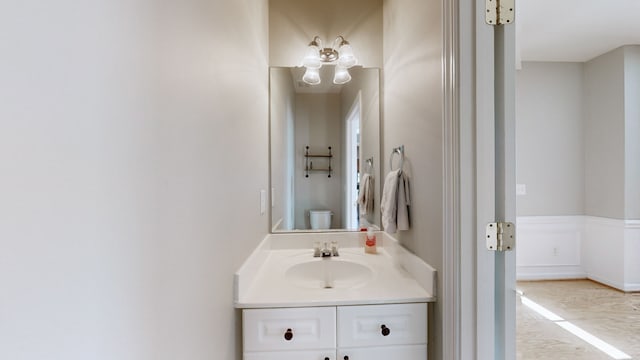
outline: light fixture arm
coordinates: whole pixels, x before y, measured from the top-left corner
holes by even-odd
[[[322,41],[319,36],[316,35],[308,45],[309,46],[315,46],[319,48],[320,49],[322,49]]]
[[[307,52],[302,63],[307,69],[303,77],[303,82],[313,85],[319,84],[321,80],[318,71],[323,63],[336,63],[334,79],[334,84],[343,84],[351,80],[351,76],[348,72],[348,69],[355,65],[357,61],[349,43],[342,35],[338,35],[334,40],[331,48],[323,47],[322,40],[316,35],[308,45]]]
[[[348,45],[349,43],[342,35],[338,35],[334,41],[332,47],[332,49],[336,50],[340,48],[340,46],[344,45]],[[336,45],[337,43],[337,47]]]

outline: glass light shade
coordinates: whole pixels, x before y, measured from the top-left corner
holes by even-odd
[[[354,55],[353,50],[348,43],[343,43],[339,48],[339,54],[338,65],[347,69],[357,64],[357,60]]]
[[[307,68],[304,75],[303,74],[302,80],[306,83],[311,85],[315,85],[320,84],[321,80],[320,78],[319,69],[317,68]]]
[[[305,56],[303,60],[303,65],[308,69],[317,69],[321,67],[320,50],[318,46],[314,45],[309,45],[306,51]]]
[[[335,84],[344,84],[348,82],[352,79],[351,76],[346,68],[336,64],[335,71],[333,82]]]

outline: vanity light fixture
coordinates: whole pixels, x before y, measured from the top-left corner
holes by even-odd
[[[322,46],[322,42],[319,36],[315,36],[308,46],[303,61],[303,65],[306,69],[302,79],[306,83],[312,85],[320,84],[321,80],[319,74],[319,70],[322,65],[332,63],[336,65],[333,83],[337,84],[344,84],[351,80],[351,76],[347,70],[357,63],[357,62],[350,44],[344,37],[340,35],[335,39],[331,48],[326,48]]]

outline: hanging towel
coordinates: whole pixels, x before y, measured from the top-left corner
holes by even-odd
[[[409,178],[405,172],[399,170],[392,171],[386,176],[381,203],[382,223],[384,230],[388,233],[395,233],[399,230],[408,230],[410,226],[410,185]]]
[[[397,230],[409,230],[410,226],[410,189],[409,178],[404,171],[399,176],[398,182],[397,201],[397,215],[396,219],[397,226]]]
[[[396,170],[389,172],[385,178],[381,203],[381,216],[383,229],[388,233],[395,233],[397,228],[397,194],[399,179],[399,170]]]
[[[374,179],[372,175],[365,173],[362,178],[360,188],[360,192],[358,198],[358,202],[360,214],[363,215],[372,214],[374,210],[374,187],[373,183]]]

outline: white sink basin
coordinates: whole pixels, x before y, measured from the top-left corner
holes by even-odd
[[[373,271],[366,265],[346,260],[332,258],[330,259],[318,259],[293,265],[286,270],[285,278],[293,284],[299,287],[316,289],[321,288],[352,288],[364,284],[373,278]]]

